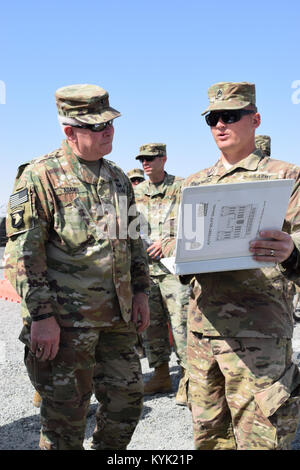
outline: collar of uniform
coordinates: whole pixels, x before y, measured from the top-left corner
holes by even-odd
[[[170,181],[171,177],[165,170],[164,173],[165,175],[163,181],[159,184],[151,183],[148,179],[147,184],[148,182],[147,187],[145,191],[145,195],[152,196],[158,195],[160,194],[164,194],[167,186]]]
[[[111,180],[112,178],[108,168],[108,165],[104,158],[102,161],[102,164],[100,168],[100,174],[99,179],[89,170],[87,166],[81,164],[78,158],[74,153],[65,139],[62,144],[62,147],[67,160],[70,165],[72,170],[80,180],[84,181],[91,184],[97,184],[100,179],[107,181]]]
[[[257,148],[254,152],[228,169],[225,168],[220,158],[215,165],[211,170],[210,175],[219,176],[221,177],[232,172],[237,169],[240,168],[250,171],[256,171],[260,162],[264,157],[262,152]]]
[[[113,178],[112,170],[111,167],[106,159],[103,158],[102,160],[102,164],[100,168],[100,170],[99,181],[104,180],[102,181],[108,182],[112,180]]]

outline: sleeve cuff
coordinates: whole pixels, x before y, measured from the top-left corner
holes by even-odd
[[[36,316],[31,316],[31,320],[34,321],[38,321],[46,319],[54,316],[53,314],[47,313],[45,314],[44,314]]]

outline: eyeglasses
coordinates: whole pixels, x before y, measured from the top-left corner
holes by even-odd
[[[256,111],[250,110],[238,109],[240,110],[234,110],[211,112],[207,115],[205,117],[207,124],[211,127],[212,127],[216,126],[219,120],[220,118],[224,124],[231,124],[237,122],[245,115],[251,114],[255,112]]]
[[[146,162],[150,162],[154,161],[155,158],[160,157],[162,156],[160,155],[157,155],[153,156],[141,156],[136,159],[139,160],[142,164],[145,160]]]
[[[134,178],[130,178],[131,182],[134,183],[140,183],[144,181],[144,180],[143,178],[135,177]]]
[[[70,125],[71,127],[87,129],[92,131],[93,132],[100,132],[104,130],[107,126],[112,126],[113,124],[113,120],[111,120],[104,123],[90,124],[81,125],[64,123],[62,124],[64,125]]]

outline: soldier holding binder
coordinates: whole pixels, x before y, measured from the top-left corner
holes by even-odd
[[[268,179],[294,179],[295,183],[289,203],[282,230],[260,232],[260,238],[250,243],[249,249],[256,261],[270,262],[270,266],[261,268],[196,274],[197,283],[190,302],[188,341],[189,395],[193,417],[195,449],[236,449],[241,450],[288,449],[296,431],[300,412],[300,374],[297,366],[292,363],[293,307],[288,291],[289,280],[299,282],[300,266],[300,170],[298,166],[270,158],[255,147],[255,132],[262,120],[256,108],[255,85],[247,82],[236,83],[222,82],[209,87],[209,105],[204,114],[220,152],[220,157],[216,164],[187,178],[184,183],[184,187],[201,185],[256,181]],[[168,257],[174,247],[174,238],[163,242],[163,254]],[[182,282],[188,282],[191,276],[183,276]]]

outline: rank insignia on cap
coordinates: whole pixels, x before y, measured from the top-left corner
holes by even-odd
[[[216,99],[220,99],[222,97],[223,93],[221,89],[219,89],[216,94]]]
[[[18,228],[23,224],[24,220],[24,210],[22,209],[20,210],[10,214],[11,218],[11,224],[13,228]]]

